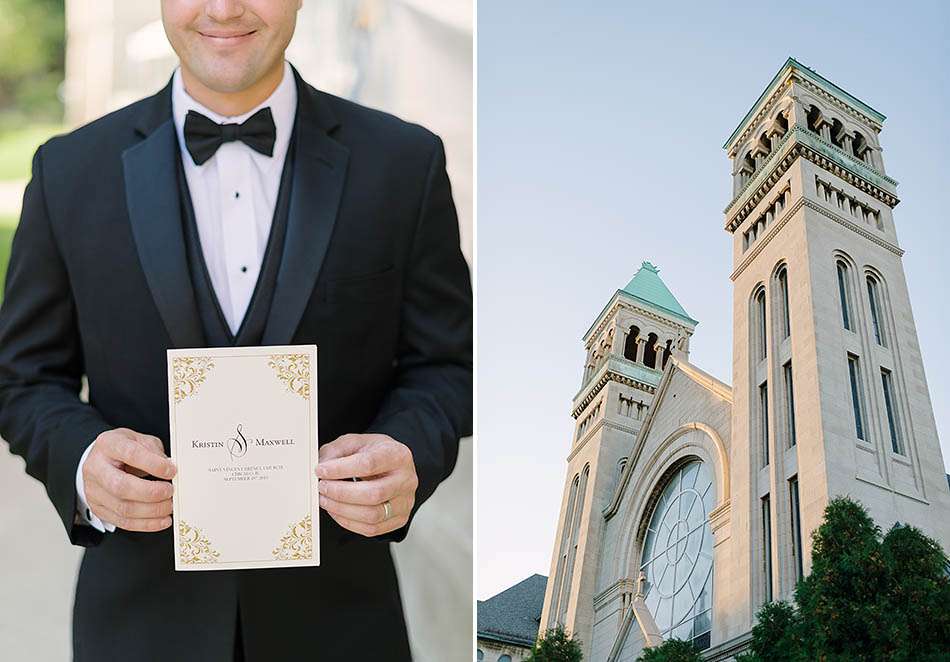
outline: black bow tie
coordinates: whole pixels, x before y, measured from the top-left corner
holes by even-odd
[[[184,125],[184,134],[186,147],[196,165],[201,165],[213,156],[222,143],[238,140],[258,152],[267,156],[273,156],[276,130],[271,111],[268,106],[255,113],[241,124],[233,123],[219,124],[211,119],[193,110],[188,111]]]

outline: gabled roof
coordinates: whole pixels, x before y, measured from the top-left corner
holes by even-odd
[[[628,483],[640,460],[640,455],[644,449],[644,443],[651,430],[658,411],[662,408],[672,381],[676,375],[681,374],[710,393],[714,397],[727,401],[731,408],[733,400],[733,392],[731,386],[719,380],[685,360],[672,357],[664,370],[662,378],[657,388],[644,420],[635,436],[634,443],[630,457],[614,489],[614,493],[602,512],[605,518],[609,519],[617,513],[624,492],[627,488]],[[724,492],[728,495],[728,472],[723,485]],[[699,421],[685,424],[692,427],[699,425]]]
[[[658,308],[665,312],[683,320],[694,326],[699,322],[691,318],[659,276],[659,269],[649,261],[644,261],[640,268],[629,282],[621,291],[652,307]]]
[[[534,574],[511,587],[486,600],[477,602],[477,638],[485,638],[526,647],[532,647],[537,639],[547,580],[545,576]]]

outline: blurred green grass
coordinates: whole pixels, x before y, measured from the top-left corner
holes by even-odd
[[[30,175],[32,158],[38,146],[44,142],[50,137],[64,131],[64,127],[59,124],[45,123],[37,123],[14,129],[0,131],[0,180],[27,179]]]
[[[18,221],[17,217],[11,216],[0,216],[0,286],[5,283],[6,272],[9,259],[12,239]],[[0,287],[0,302],[2,301],[4,288]]]

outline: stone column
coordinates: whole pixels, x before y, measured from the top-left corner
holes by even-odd
[[[644,350],[647,340],[641,337],[642,338],[638,338],[637,343],[636,357],[635,362],[639,364],[643,364]]]
[[[843,150],[850,155],[853,155],[852,146],[853,137],[846,133],[842,136]]]
[[[619,321],[615,321],[612,343],[610,353],[612,356],[623,357],[624,349],[626,342],[627,333],[619,323]]]
[[[800,126],[803,128],[807,129],[807,111],[797,95],[791,96],[792,102],[789,108],[788,115],[788,121],[790,130],[795,126]]]

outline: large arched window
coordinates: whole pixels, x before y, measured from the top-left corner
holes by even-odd
[[[692,459],[673,472],[663,486],[651,513],[643,544],[640,568],[645,577],[645,602],[664,639],[672,637],[693,641],[700,649],[708,648],[710,642],[713,575],[713,544],[708,515],[716,503],[712,475],[708,464]]]

